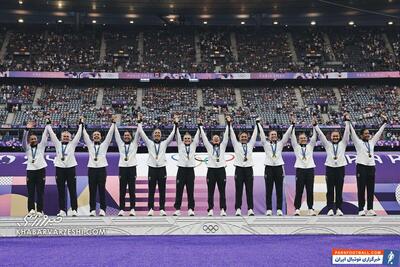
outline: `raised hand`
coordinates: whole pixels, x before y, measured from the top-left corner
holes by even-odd
[[[32,121],[28,121],[27,125],[26,126],[27,129],[32,129],[34,126],[34,122]]]
[[[261,122],[261,118],[259,116],[258,118],[257,116],[256,121],[257,124]]]
[[[143,120],[143,114],[139,112],[137,116],[137,120],[140,124]]]
[[[226,120],[228,123],[229,125],[232,121],[232,120],[231,116],[227,115],[229,116],[226,116]]]
[[[199,126],[203,125],[203,122],[201,118],[197,118],[197,123]]]
[[[387,116],[385,114],[381,114],[381,116],[384,122],[387,122],[388,120]]]
[[[313,126],[316,126],[318,123],[317,117],[315,116],[313,116],[312,123]]]
[[[112,115],[111,123],[112,121],[112,123],[116,123],[116,115]]]
[[[79,124],[84,124],[84,117],[82,116],[80,116],[79,120]]]
[[[178,115],[174,115],[174,123],[176,126],[179,122],[179,116]]]
[[[345,112],[344,115],[344,120],[346,121],[350,121],[350,114],[347,112]]]
[[[296,118],[293,113],[290,113],[290,121],[292,124],[296,124]]]

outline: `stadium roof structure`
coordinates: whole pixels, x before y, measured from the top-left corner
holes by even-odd
[[[134,24],[157,25],[169,24],[188,25],[274,25],[343,25],[353,20],[359,25],[386,25],[390,20],[394,24],[400,24],[400,0],[394,0],[263,0],[138,0],[92,0],[88,1],[78,0],[0,0],[0,23],[16,23],[19,19],[23,19],[24,23],[52,23],[85,24],[95,23],[100,24]]]

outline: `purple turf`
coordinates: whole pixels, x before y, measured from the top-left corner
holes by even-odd
[[[376,249],[400,249],[400,236],[350,236],[314,235],[302,236],[295,236],[141,236],[119,237],[52,237],[30,238],[0,238],[0,266],[7,266],[155,266],[291,266],[329,266],[331,262],[331,248]]]

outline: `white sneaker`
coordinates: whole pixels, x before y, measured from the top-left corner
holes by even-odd
[[[265,214],[267,216],[272,216],[272,210],[267,210]]]
[[[295,216],[300,216],[300,210],[298,209],[296,209],[294,215]]]
[[[282,210],[278,209],[277,212],[277,216],[283,216],[283,214]]]
[[[213,210],[211,209],[209,210],[207,215],[211,217],[212,215],[213,217]]]
[[[308,212],[308,216],[316,216],[316,214],[314,210],[313,209],[309,209]]]
[[[224,209],[221,209],[220,214],[220,216],[227,216],[227,215]]]
[[[238,208],[235,213],[235,216],[241,216],[241,210],[242,209]]]
[[[151,208],[148,212],[147,216],[153,216],[154,214],[154,210],[152,209]]]
[[[90,213],[90,215],[91,217],[96,216],[96,210],[92,210]]]
[[[125,212],[124,210],[120,210],[118,214],[118,216],[124,216]]]
[[[77,217],[78,215],[77,211],[76,210],[72,210],[70,213],[71,216],[73,217]]]
[[[343,216],[344,215],[342,211],[339,209],[337,209],[336,214],[336,216]]]
[[[191,209],[189,209],[188,212],[188,216],[195,216],[195,212]]]
[[[173,214],[173,216],[180,216],[181,214],[180,210],[176,210]]]
[[[31,209],[28,213],[29,217],[30,216],[36,215],[36,211],[33,209]]]
[[[44,213],[42,212],[38,212],[35,214],[39,217],[43,217],[44,215]]]
[[[100,209],[99,213],[99,217],[100,216],[104,217],[106,214],[104,210],[102,209]]]
[[[334,215],[334,211],[331,209],[330,209],[327,214],[329,216],[333,216]]]
[[[359,211],[358,215],[361,216],[366,216],[366,214],[365,210],[361,210],[363,211]]]
[[[164,210],[160,210],[159,213],[160,216],[167,216],[166,212]]]
[[[377,216],[376,212],[372,209],[368,210],[368,211],[366,215],[369,216]]]
[[[131,209],[129,215],[130,216],[136,216],[135,209]]]
[[[56,215],[60,217],[65,217],[66,215],[65,211],[61,210],[60,210],[58,214]]]
[[[250,210],[249,208],[248,213],[247,215],[250,216],[254,216],[254,212],[251,208]]]

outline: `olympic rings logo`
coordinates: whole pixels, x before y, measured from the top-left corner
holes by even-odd
[[[207,164],[208,160],[208,156],[204,156],[204,158],[196,154],[195,153],[194,159],[199,162],[196,166],[197,167],[201,165],[203,163]],[[233,154],[226,154],[225,157],[225,161],[228,162],[233,161],[235,159],[235,155]],[[178,161],[179,157],[178,158],[178,154],[173,154],[172,156],[171,154],[171,159],[175,160],[173,161]]]
[[[204,232],[209,233],[215,233],[219,231],[219,226],[216,224],[204,224],[202,228]]]

